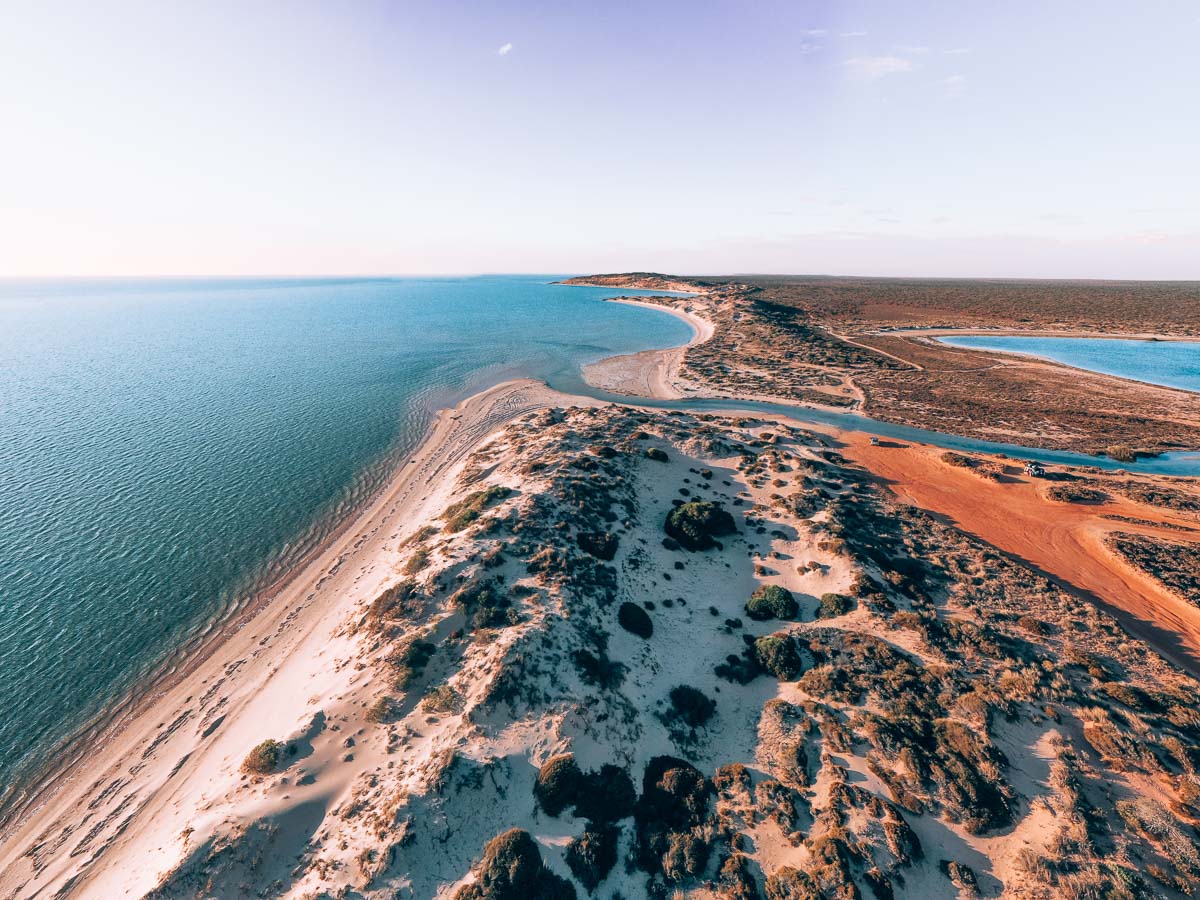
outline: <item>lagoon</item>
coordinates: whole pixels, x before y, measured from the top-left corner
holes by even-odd
[[[956,336],[939,338],[945,343],[954,346],[980,350],[988,350],[1037,356],[1082,369],[1153,384],[1200,392],[1200,341],[1161,341],[1109,338],[985,335]]]

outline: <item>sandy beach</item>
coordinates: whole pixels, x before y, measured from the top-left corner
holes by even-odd
[[[583,367],[583,375],[586,381],[595,387],[612,393],[661,399],[678,399],[691,395],[698,388],[680,375],[680,366],[687,348],[708,341],[715,332],[712,322],[688,308],[642,302],[632,298],[617,298],[609,301],[651,309],[670,314],[686,322],[693,329],[694,335],[687,344],[678,347],[607,358]]]

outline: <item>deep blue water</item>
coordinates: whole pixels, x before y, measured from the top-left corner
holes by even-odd
[[[99,710],[197,631],[285,567],[382,482],[392,462],[416,446],[438,407],[508,376],[531,375],[556,380],[576,372],[580,363],[616,353],[683,343],[692,334],[687,324],[662,313],[598,301],[625,291],[547,285],[545,277],[485,277],[464,279],[332,280],[159,280],[0,282],[0,710],[0,785]]]
[[[1154,341],[1120,339],[1062,338],[1027,336],[972,336],[942,337],[943,342],[954,346],[1034,355],[1075,367],[1134,380],[1200,392],[1200,342]]]

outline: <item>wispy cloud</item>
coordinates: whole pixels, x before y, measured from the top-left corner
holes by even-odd
[[[839,33],[839,37],[844,38],[850,38],[863,37],[867,35],[867,31],[849,31]]]
[[[844,64],[861,78],[872,80],[890,75],[909,72],[913,69],[912,61],[899,56],[886,55],[882,56],[871,56],[853,57],[846,60]]]
[[[967,48],[953,48],[949,49],[946,49],[942,52],[947,55],[965,55],[971,53],[971,50]]]
[[[506,56],[512,51],[514,46],[512,42],[508,42],[499,47],[498,51],[498,55],[502,56]]]
[[[963,96],[966,92],[967,80],[966,76],[961,74],[953,74],[941,80],[940,83],[944,88],[948,97],[955,98]]]
[[[929,48],[925,46],[900,46],[896,48],[898,52],[910,55],[922,55],[929,52]]]
[[[811,37],[822,37],[827,35],[827,29],[803,29],[798,33]]]

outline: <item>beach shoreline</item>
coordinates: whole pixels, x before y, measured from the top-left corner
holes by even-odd
[[[683,399],[697,391],[680,377],[679,371],[688,348],[709,340],[715,332],[714,323],[691,311],[671,306],[640,301],[635,298],[619,297],[603,301],[661,311],[683,321],[693,330],[692,336],[686,344],[668,348],[654,349],[609,357],[583,366],[580,373],[585,382],[598,389],[634,398],[641,397],[663,400]]]
[[[158,826],[145,808],[187,764],[192,766],[231,715],[228,706],[194,739],[180,762],[168,758],[187,738],[185,726],[202,715],[195,698],[203,685],[239,694],[242,702],[255,698],[262,707],[265,695],[303,696],[303,686],[257,684],[256,675],[269,680],[274,673],[271,661],[294,650],[322,624],[333,632],[359,598],[348,572],[377,566],[387,546],[437,514],[436,504],[454,481],[447,476],[497,428],[528,411],[572,401],[588,406],[596,401],[558,394],[539,382],[525,379],[496,384],[439,413],[415,452],[397,467],[380,491],[322,543],[304,562],[279,579],[277,586],[209,631],[202,644],[181,661],[150,680],[136,696],[125,698],[73,741],[60,759],[52,760],[20,795],[15,795],[0,832],[0,893],[13,896],[33,876],[69,865],[67,853],[53,853],[72,836],[78,809],[95,809],[103,799],[106,780],[129,796],[142,791],[141,802],[119,831],[122,841]],[[35,846],[47,850],[47,858],[31,866],[29,856]],[[64,871],[57,873],[76,890],[82,885]],[[48,841],[56,826],[63,829],[61,840]]]

